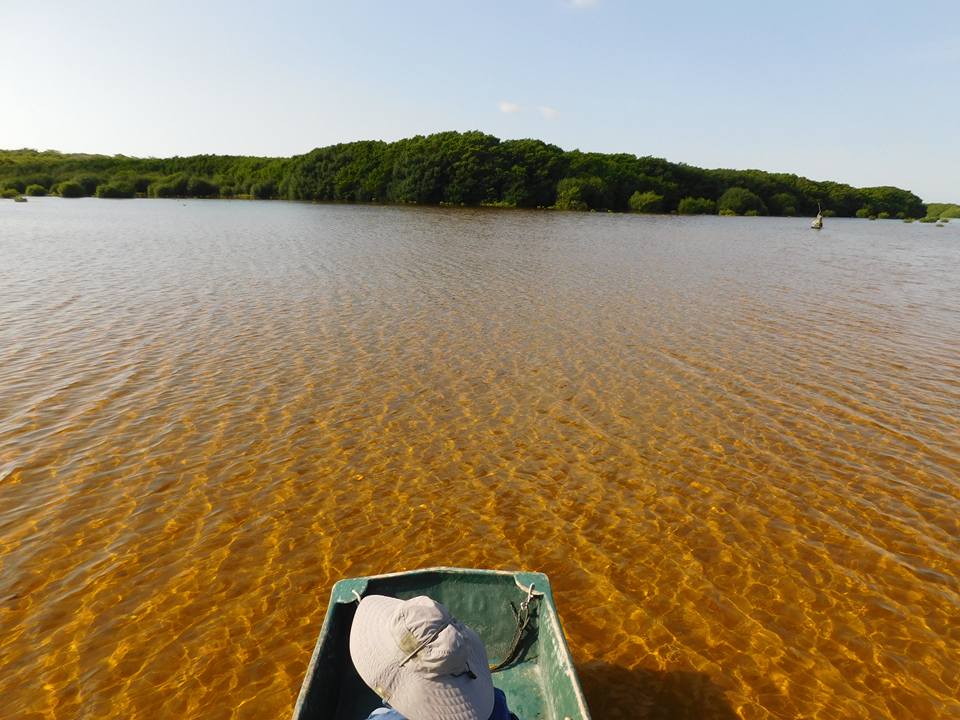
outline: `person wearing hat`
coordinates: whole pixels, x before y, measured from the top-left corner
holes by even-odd
[[[384,706],[373,711],[369,720],[517,720],[508,709],[504,693],[493,686],[485,648],[478,635],[451,615],[443,605],[425,596],[405,600],[371,594],[360,601],[352,625],[349,644],[351,657],[360,677],[384,702]]]

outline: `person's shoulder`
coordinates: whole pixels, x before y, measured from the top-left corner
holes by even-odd
[[[382,706],[373,710],[368,717],[369,719],[384,720],[405,720],[404,716],[393,708]]]
[[[489,720],[518,720],[517,716],[509,710],[507,703],[506,697],[504,692],[498,688],[494,688],[495,701],[493,710]]]

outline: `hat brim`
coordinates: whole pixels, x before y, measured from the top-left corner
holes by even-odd
[[[373,595],[365,597],[359,604],[353,620],[350,636],[350,653],[360,677],[392,707],[410,720],[488,720],[494,705],[493,684],[483,643],[471,629],[463,628],[470,636],[470,668],[477,677],[472,679],[469,675],[429,677],[418,672],[416,662],[412,660],[402,667],[398,665],[405,657],[398,647],[390,631],[392,616],[404,601],[390,597]]]

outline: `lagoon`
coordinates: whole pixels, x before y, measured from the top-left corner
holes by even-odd
[[[960,227],[829,219],[818,234],[805,219],[646,216],[266,202],[31,198],[27,204],[0,203],[0,695],[19,718],[283,718],[292,707],[335,580],[435,564],[527,569],[548,573],[594,717],[944,717],[960,715],[960,433]]]

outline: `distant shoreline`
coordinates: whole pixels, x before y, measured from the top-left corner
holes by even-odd
[[[125,200],[163,200],[174,202],[189,200],[238,202],[271,202],[348,207],[362,207],[455,210],[510,211],[576,213],[581,212],[553,207],[542,207],[528,208],[486,204],[471,206],[443,203],[435,205],[425,205],[410,203],[359,202],[330,200],[293,200],[282,198],[254,198],[249,196],[217,197],[175,197],[153,198],[139,193],[132,198],[121,198]],[[618,213],[608,210],[588,210],[585,214],[622,215],[630,215],[644,217],[674,218],[687,217],[735,217],[722,214],[709,215],[702,213],[695,214],[663,213]],[[936,223],[939,228],[958,215],[928,216],[918,219],[879,218],[835,217],[831,219],[852,220],[891,220],[908,223]],[[790,216],[770,216],[746,215],[741,217],[763,217],[783,219],[793,219],[806,224],[808,220],[802,217]],[[952,209],[960,214],[960,205],[948,204],[935,204]],[[93,196],[86,196],[76,199],[105,199],[110,200],[116,198],[97,198]],[[61,198],[55,194],[46,197],[70,200],[75,198]]]
[[[484,206],[662,214],[692,214],[812,216],[821,208],[826,216],[919,219],[928,217],[928,208],[915,193],[891,186],[857,188],[841,183],[811,180],[796,175],[755,170],[705,169],[652,157],[570,151],[536,140],[502,140],[480,132],[445,132],[391,142],[363,141],[333,145],[288,158],[203,155],[162,159],[63,153],[54,151],[0,150],[0,194],[59,195],[65,198],[91,196],[120,199],[140,196],[166,198],[274,199],[391,205]]]

